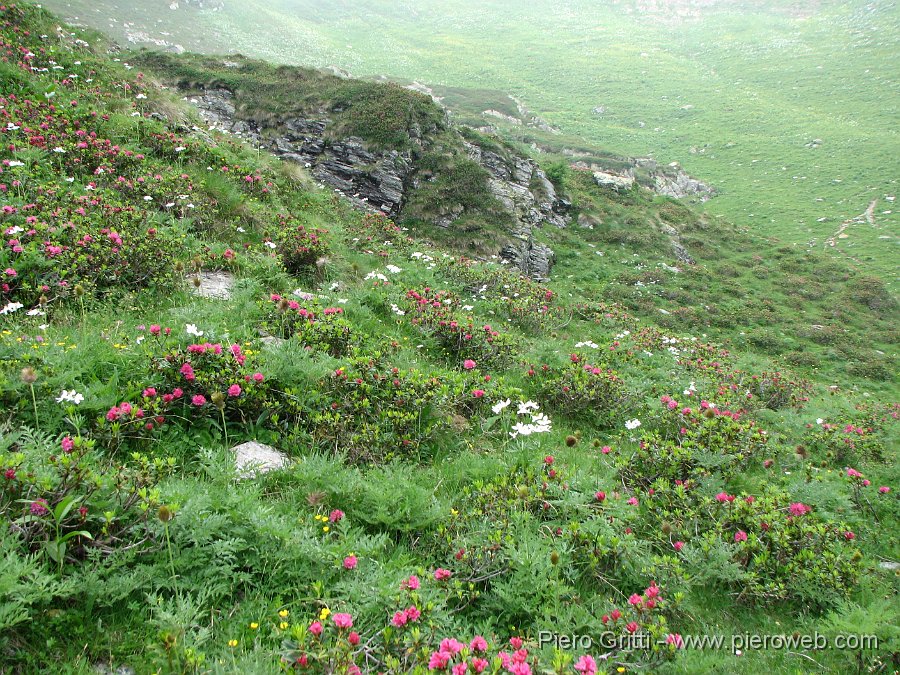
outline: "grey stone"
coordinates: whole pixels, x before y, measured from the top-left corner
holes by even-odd
[[[660,173],[654,176],[654,191],[661,196],[667,196],[679,199],[690,197],[698,197],[703,203],[715,195],[715,189],[690,176],[679,168],[674,174],[666,173]]]
[[[616,191],[621,191],[631,189],[635,183],[635,179],[633,175],[627,174],[622,175],[607,171],[594,171],[593,176],[598,186],[606,188],[610,188]]]
[[[879,567],[886,570],[891,571],[895,571],[900,570],[900,563],[891,561],[884,561],[879,563]]]
[[[235,455],[235,463],[238,475],[242,478],[251,478],[257,475],[284,468],[288,463],[288,457],[283,453],[270,446],[253,441],[249,441],[234,447],[230,450]]]
[[[190,287],[195,295],[208,298],[227,300],[231,298],[231,293],[234,283],[234,277],[231,273],[222,271],[204,271],[199,274],[200,285],[196,286],[194,280],[198,277],[195,275],[189,276]]]

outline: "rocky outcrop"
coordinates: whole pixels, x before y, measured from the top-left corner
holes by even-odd
[[[715,189],[692,177],[675,164],[672,168],[676,169],[674,173],[659,173],[654,176],[654,189],[657,194],[679,199],[684,198],[698,198],[701,202],[705,202],[715,195]]]
[[[504,246],[500,251],[500,257],[519,269],[525,275],[537,281],[545,281],[549,279],[549,274],[555,260],[555,254],[552,249],[544,244],[535,241],[532,230],[524,229],[514,234],[515,240]]]
[[[347,137],[336,140],[328,138],[330,119],[324,114],[317,118],[290,118],[279,120],[277,128],[260,128],[254,121],[238,119],[233,93],[224,89],[209,89],[186,99],[196,106],[210,127],[243,137],[258,147],[264,147],[283,158],[304,165],[319,183],[341,193],[361,208],[381,211],[393,217],[401,216],[406,196],[420,180],[411,151],[375,150],[367,147],[360,138]],[[550,180],[535,162],[512,152],[488,150],[461,140],[470,158],[479,163],[489,174],[488,185],[490,192],[514,220],[509,243],[501,246],[500,256],[534,279],[548,279],[554,258],[553,251],[534,240],[534,230],[546,224],[564,228],[569,220],[567,213],[571,204],[558,196]],[[449,205],[434,218],[435,225],[448,228],[464,213],[461,206]]]
[[[593,176],[598,186],[612,189],[618,192],[630,189],[635,185],[635,178],[632,171],[624,174],[619,174],[607,171],[594,171]]]
[[[397,216],[402,208],[407,182],[413,168],[412,155],[394,150],[370,151],[360,138],[348,137],[332,143],[325,136],[330,121],[325,115],[318,119],[290,118],[281,120],[275,134],[264,134],[254,122],[236,119],[236,111],[231,91],[211,88],[200,95],[188,97],[211,127],[244,137],[256,145],[264,147],[277,155],[305,166],[320,183],[340,192],[361,208],[379,210],[391,216]]]
[[[500,250],[500,257],[519,268],[524,274],[536,280],[548,280],[555,255],[550,248],[535,241],[534,230],[546,224],[561,228],[566,226],[570,220],[567,214],[571,204],[557,195],[555,188],[544,172],[533,160],[513,154],[505,156],[470,143],[465,143],[469,156],[487,170],[490,175],[489,190],[507,211],[514,215],[518,224],[512,233],[512,241]]]

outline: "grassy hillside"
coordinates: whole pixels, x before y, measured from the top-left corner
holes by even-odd
[[[606,193],[564,166],[550,172],[593,228],[547,233],[562,256],[551,284],[542,285],[430,244],[382,217],[365,216],[310,184],[308,175],[225,136],[205,134],[171,92],[150,85],[151,76],[105,52],[99,35],[65,28],[42,10],[22,5],[1,8],[0,148],[0,471],[0,661],[9,672],[85,672],[128,665],[137,672],[462,672],[644,673],[888,671],[897,667],[898,432],[892,362],[853,376],[841,360],[863,346],[864,329],[891,345],[892,298],[874,281],[831,260],[826,279],[794,280],[819,262],[790,247],[759,255],[747,233],[643,192]],[[731,635],[815,633],[828,636],[867,634],[879,641],[865,649],[731,649]],[[802,341],[811,358],[781,370],[791,301],[818,318],[856,304]],[[273,445],[289,458],[285,468],[251,478],[236,476],[233,445],[252,440]],[[541,631],[606,638],[606,645],[560,651],[537,641]],[[699,257],[694,269],[672,272],[670,236],[676,236]],[[211,274],[234,278],[230,298],[197,295]],[[723,649],[680,647],[701,633],[728,635]]]
[[[376,0],[372,2],[293,0],[224,2],[222,11],[171,10],[163,3],[51,0],[49,6],[121,37],[163,39],[203,52],[240,52],[278,62],[347,68],[356,76],[393,76],[451,88],[446,102],[469,104],[476,113],[489,109],[509,112],[511,93],[563,134],[550,140],[576,145],[584,142],[626,155],[652,155],[664,164],[678,160],[691,173],[720,188],[720,194],[707,208],[759,233],[813,250],[834,252],[863,271],[883,278],[896,295],[897,213],[892,200],[897,190],[897,103],[900,14],[896,3],[835,0],[800,2],[680,2],[594,1],[499,3]],[[863,214],[874,201],[872,223],[862,219],[841,230],[841,224]],[[480,89],[484,98],[459,97],[452,94],[457,88]]]
[[[798,249],[693,210],[673,200],[656,198],[639,188],[624,194],[596,186],[590,172],[570,170],[563,155],[544,153],[538,157],[573,204],[573,226],[563,232],[549,226],[540,234],[561,256],[553,275],[568,282],[575,294],[588,298],[598,292],[621,303],[630,311],[673,329],[701,329],[712,337],[752,351],[765,351],[783,366],[823,380],[849,378],[869,388],[895,390],[898,306],[877,276],[858,273],[821,252]],[[495,246],[509,228],[509,216],[493,208],[485,170],[467,157],[463,139],[508,158],[516,148],[498,138],[444,123],[439,108],[421,94],[397,89],[394,84],[356,83],[305,69],[277,67],[235,56],[227,59],[145,52],[131,55],[132,62],[183,93],[223,87],[235,92],[239,118],[274,129],[285,116],[329,114],[337,118],[329,137],[339,140],[341,132],[360,135],[378,148],[385,137],[409,138],[410,129],[416,128],[416,143],[411,148],[418,174],[436,180],[419,180],[402,211],[400,224],[422,237],[468,254],[497,252]],[[465,205],[467,215],[451,228],[433,227],[428,220],[454,204]],[[614,170],[622,160],[586,146],[589,156]],[[672,249],[675,242],[685,247],[699,264],[680,265]],[[406,97],[406,104],[386,105],[399,96]],[[376,108],[367,108],[367,101],[382,101]],[[351,131],[345,119],[357,120]]]

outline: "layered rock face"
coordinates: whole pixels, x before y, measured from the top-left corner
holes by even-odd
[[[360,208],[378,210],[394,218],[401,215],[406,195],[416,180],[416,167],[412,153],[393,150],[371,150],[359,139],[352,136],[330,141],[325,135],[330,121],[325,115],[318,119],[292,118],[280,120],[276,134],[266,133],[251,122],[237,119],[232,93],[224,89],[209,89],[202,94],[188,97],[211,127],[237,135],[286,159],[304,165],[320,183],[341,193]],[[570,219],[565,215],[571,204],[558,196],[552,183],[533,160],[512,154],[503,156],[470,143],[464,143],[469,156],[487,170],[490,176],[488,186],[491,193],[514,218],[515,225],[510,233],[510,242],[501,248],[500,257],[519,268],[523,273],[537,280],[548,279],[555,255],[550,248],[534,241],[534,229],[545,224],[564,228]],[[448,228],[462,213],[462,207],[437,216],[434,224]]]
[[[545,224],[561,228],[566,226],[571,219],[566,215],[571,204],[558,196],[553,185],[541,168],[531,159],[518,156],[505,157],[466,142],[468,155],[490,173],[489,185],[490,191],[506,210],[515,215],[517,224],[511,234],[513,239],[500,250],[500,257],[517,267],[526,275],[536,280],[548,279],[555,257],[554,252],[547,246],[534,240],[534,230]]]
[[[361,208],[379,210],[391,216],[398,216],[402,207],[407,182],[413,168],[412,155],[394,150],[373,152],[367,149],[361,139],[348,137],[336,142],[326,142],[325,133],[330,121],[326,116],[319,119],[289,118],[280,121],[278,136],[263,135],[261,129],[244,120],[236,120],[232,93],[223,89],[211,89],[201,95],[188,97],[212,127],[239,135],[285,159],[299,163],[308,168],[319,182],[340,192]]]

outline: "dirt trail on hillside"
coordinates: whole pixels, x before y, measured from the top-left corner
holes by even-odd
[[[871,201],[866,210],[862,213],[854,217],[843,222],[835,233],[825,241],[825,246],[829,246],[834,247],[837,239],[849,237],[845,232],[851,225],[867,223],[872,226],[876,226],[874,213],[878,200],[876,199]]]

